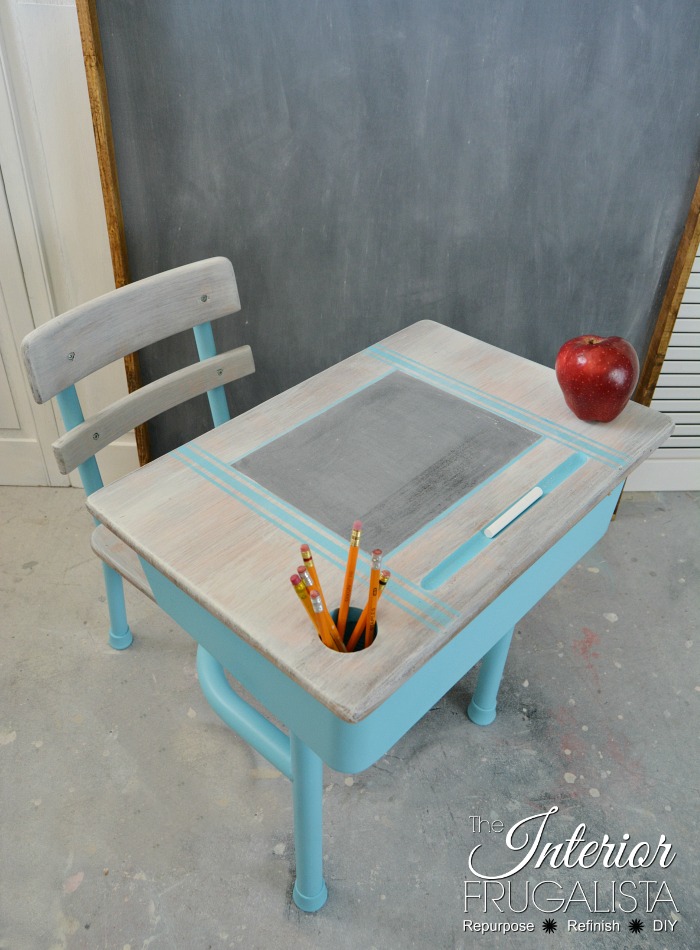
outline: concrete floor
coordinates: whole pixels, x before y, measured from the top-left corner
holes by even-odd
[[[604,540],[519,624],[504,675],[497,722],[485,729],[471,725],[464,714],[474,683],[473,671],[374,767],[352,778],[325,769],[325,872],[331,898],[319,913],[305,916],[291,902],[294,862],[290,789],[286,780],[226,728],[209,709],[196,684],[194,643],[149,601],[131,590],[127,596],[136,643],[122,654],[107,647],[100,566],[89,549],[90,520],[78,490],[1,488],[0,612],[0,949],[5,950],[144,950],[228,948],[479,948],[604,947],[696,950],[700,945],[698,708],[700,703],[698,544],[698,493],[627,494]],[[507,850],[506,833],[516,823],[556,807],[541,842],[561,843],[583,822],[586,840],[656,844],[663,833],[677,855],[670,865],[645,867],[535,867],[534,859],[509,878],[513,910],[472,901],[464,914],[465,879],[472,894],[484,889],[467,865],[475,846],[474,870],[497,875],[517,867],[525,851]],[[465,918],[475,924],[533,923],[535,931],[516,934],[463,932]],[[621,931],[599,934],[569,931],[567,921],[620,922]],[[504,832],[475,827],[477,818],[503,822]],[[556,896],[572,900],[567,911],[545,901]],[[550,916],[559,928],[550,937],[541,927]],[[637,917],[645,926],[637,936],[627,926]],[[618,887],[617,910],[609,914],[613,887]],[[538,881],[554,881],[534,894],[532,890]]]

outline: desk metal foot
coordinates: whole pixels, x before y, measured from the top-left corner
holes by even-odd
[[[487,725],[494,721],[496,715],[497,695],[513,633],[513,628],[499,640],[483,657],[474,694],[468,708],[467,713],[471,721],[479,725]]]
[[[296,879],[293,892],[294,901],[299,908],[308,912],[316,911],[324,905],[328,896],[322,868],[322,784],[323,764],[321,758],[293,734],[290,734],[291,750],[295,848],[296,854]]]
[[[128,648],[134,640],[127,620],[122,577],[114,570],[105,563],[102,564],[110,621],[109,642],[111,647],[117,650],[122,650]]]

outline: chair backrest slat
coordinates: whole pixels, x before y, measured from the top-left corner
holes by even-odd
[[[133,283],[66,312],[28,335],[23,342],[22,351],[29,381],[35,400],[41,404],[86,376],[113,361],[165,337],[240,310],[240,302],[232,263],[222,256],[190,264]]]
[[[92,416],[62,436],[53,446],[59,469],[63,473],[69,472],[126,432],[184,401],[252,373],[255,369],[251,349],[246,345],[188,366],[139,389]]]

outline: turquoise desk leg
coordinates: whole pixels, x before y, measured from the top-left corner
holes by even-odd
[[[131,645],[133,637],[127,620],[122,579],[120,575],[106,564],[102,563],[110,620],[109,642],[114,649],[121,650],[125,649]]]
[[[313,912],[322,907],[328,898],[327,889],[323,878],[322,857],[322,780],[323,764],[321,758],[293,734],[290,734],[291,751],[295,846],[296,856],[296,879],[292,895],[297,906],[304,911]]]
[[[485,655],[482,660],[475,691],[468,708],[467,713],[472,722],[479,725],[487,725],[494,721],[496,715],[497,695],[509,648],[513,634],[512,628],[508,633],[499,640]]]

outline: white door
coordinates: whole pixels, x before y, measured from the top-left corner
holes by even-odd
[[[21,339],[34,328],[28,296],[0,168],[0,485],[68,485],[68,479],[58,473],[50,445],[58,436],[54,415],[50,406],[38,406],[34,403],[24,376],[19,350]]]

